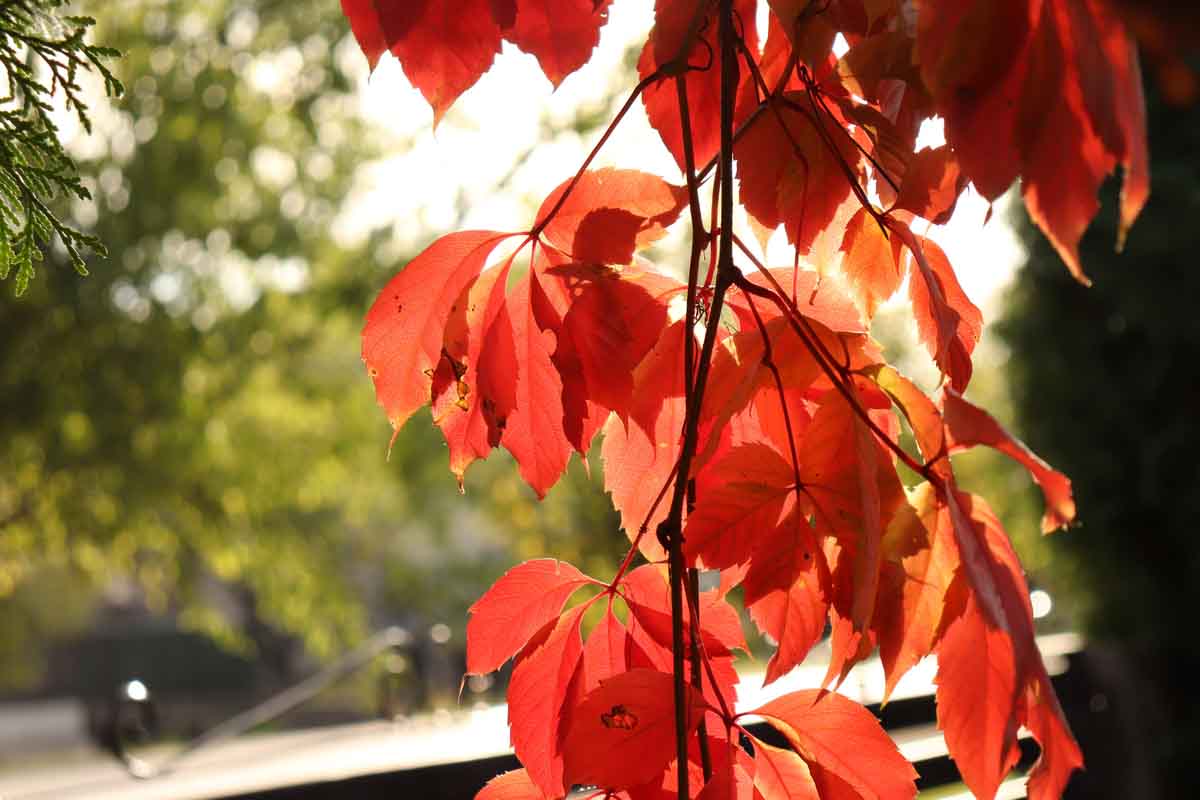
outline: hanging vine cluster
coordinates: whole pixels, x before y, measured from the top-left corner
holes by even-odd
[[[950,456],[979,445],[997,449],[1024,465],[1045,496],[1044,532],[1070,525],[1076,514],[1069,483],[965,396],[983,321],[942,250],[917,230],[948,219],[968,182],[993,200],[1020,176],[1026,206],[1075,276],[1086,282],[1076,245],[1096,209],[1098,184],[1119,165],[1123,168],[1122,238],[1149,191],[1137,54],[1120,21],[1102,0],[772,0],[760,31],[757,0],[656,0],[654,24],[638,61],[639,81],[579,171],[550,193],[525,232],[461,231],[439,238],[388,282],[366,317],[362,355],[394,429],[429,404],[460,482],[469,464],[502,445],[540,497],[601,433],[604,478],[632,546],[607,581],[548,558],[515,566],[476,603],[468,625],[468,672],[486,674],[515,658],[508,695],[512,742],[523,768],[492,780],[480,799],[561,798],[575,786],[593,786],[597,798],[911,798],[916,774],[867,709],[828,689],[876,650],[886,673],[886,693],[924,656],[937,654],[937,720],[964,781],[978,797],[991,797],[1018,759],[1017,728],[1027,727],[1042,748],[1027,787],[1031,798],[1057,798],[1082,761],[1036,647],[1027,584],[1007,535],[984,499],[958,485]],[[341,0],[350,25],[372,66],[389,50],[440,118],[490,66],[504,39],[534,56],[554,86],[589,60],[607,16],[608,0]],[[823,685],[739,712],[733,656],[746,645],[728,593],[736,585],[757,628],[778,643],[765,677],[771,683],[800,663],[829,626],[833,654]],[[944,379],[931,396],[890,365],[868,333],[875,309],[906,284],[917,331]],[[679,168],[678,183],[636,170],[590,167],[612,131],[639,101]],[[685,282],[638,255],[685,217],[692,243]],[[747,734],[746,714],[766,718],[793,747],[780,750]],[[916,150],[918,127],[935,115],[945,120],[946,146]],[[781,229],[795,256],[787,266],[764,264],[764,243]],[[719,589],[698,591],[698,570],[720,570]],[[580,621],[596,603],[603,611],[584,640]],[[737,203],[750,219],[743,236],[733,229]],[[850,47],[838,58],[832,47],[839,33]],[[590,599],[567,606],[585,586]],[[900,441],[906,423],[916,446]]]

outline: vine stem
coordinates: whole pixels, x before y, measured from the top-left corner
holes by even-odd
[[[733,174],[732,165],[734,104],[739,72],[734,36],[732,0],[719,0],[720,100],[720,234],[718,266],[704,340],[686,413],[683,438],[671,506],[666,519],[659,527],[659,538],[668,544],[670,589],[671,598],[677,773],[677,792],[680,799],[689,797],[688,782],[688,686],[684,668],[686,654],[683,634],[685,574],[682,550],[682,518],[692,460],[696,450],[704,391],[720,326],[719,321],[725,293],[733,282],[736,268],[733,263]],[[689,286],[689,293],[694,297],[695,288]]]

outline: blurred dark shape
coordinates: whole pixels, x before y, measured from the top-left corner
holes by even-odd
[[[1200,97],[1200,80],[1197,76],[1194,62],[1189,66],[1188,60],[1200,52],[1200,4],[1177,0],[1113,0],[1139,45],[1141,53],[1164,101],[1177,106],[1193,105]]]
[[[1113,777],[1099,797],[1200,797],[1194,754],[1200,751],[1200,639],[1194,613],[1200,606],[1200,545],[1195,524],[1200,515],[1200,316],[1200,223],[1200,107],[1184,111],[1169,106],[1149,81],[1148,114],[1153,182],[1149,204],[1132,230],[1124,254],[1112,253],[1116,221],[1114,181],[1106,189],[1103,209],[1081,245],[1082,263],[1096,285],[1084,290],[1070,276],[1045,239],[1025,223],[1029,260],[1018,276],[1001,333],[1013,349],[1009,368],[1021,429],[1030,445],[1073,479],[1082,525],[1050,537],[1055,585],[1066,587],[1089,639],[1089,657],[1106,687],[1093,698],[1093,712],[1111,714],[1124,741],[1110,752],[1084,752],[1090,769]]]

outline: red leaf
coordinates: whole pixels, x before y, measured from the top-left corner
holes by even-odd
[[[380,58],[388,49],[388,42],[380,20],[375,0],[342,0],[342,9],[350,24],[353,33],[368,62],[370,69],[374,70]]]
[[[695,162],[698,169],[715,156],[719,149],[721,50],[717,40],[718,26],[714,10],[688,0],[655,0],[655,27],[638,60],[638,74],[644,79],[682,55],[691,43],[685,59],[687,64],[698,66],[712,64],[708,69],[693,69],[684,73]],[[641,95],[648,118],[683,172],[685,168],[681,117],[674,78],[668,77],[647,87]],[[735,0],[735,12],[741,21],[743,38],[749,52],[757,54],[756,0]],[[753,80],[744,67],[740,72],[739,97],[753,94]],[[751,109],[749,103],[740,102],[733,123],[740,124]]]
[[[679,451],[679,441],[685,416],[683,397],[668,398],[659,411],[652,436],[635,423],[624,423],[616,416],[611,416],[605,426],[601,453],[604,466],[605,487],[612,496],[614,506],[620,514],[623,528],[631,541],[636,538],[642,525],[646,525],[646,533],[639,541],[640,552],[650,561],[663,561],[667,556],[655,536],[657,528],[669,510],[670,498],[666,497],[654,505],[673,474]]]
[[[801,757],[811,765],[818,765],[849,784],[861,797],[894,800],[914,797],[916,773],[871,713],[860,705],[837,693],[808,690],[784,695],[750,712],[764,717],[785,736]]]
[[[362,357],[374,382],[378,401],[384,408],[394,430],[398,430],[417,409],[429,403],[434,371],[442,357],[443,337],[455,303],[483,268],[489,256],[505,235],[490,231],[465,231],[442,236],[415,258],[385,286],[367,314],[362,336]]]
[[[688,517],[684,533],[684,551],[689,559],[701,559],[706,568],[725,568],[743,562],[748,558],[757,535],[776,526],[784,509],[786,500],[794,491],[795,480],[792,466],[771,447],[755,443],[736,447],[702,472],[697,481],[697,505]]]
[[[1042,748],[1042,754],[1030,773],[1028,787],[1030,800],[1056,800],[1060,798],[1072,772],[1083,767],[1083,759],[1079,747],[1072,734],[1044,667],[1038,664],[1038,669],[1026,688],[1021,709],[1021,721],[1031,732]]]
[[[475,800],[544,800],[545,796],[539,788],[533,783],[525,769],[518,769],[504,773],[493,778],[476,794]]]
[[[485,458],[498,441],[498,433],[489,429],[488,415],[484,412],[485,398],[478,379],[485,336],[505,304],[505,287],[511,262],[511,258],[504,265],[487,270],[464,291],[456,302],[446,328],[442,357],[434,374],[432,411],[434,420],[442,431],[447,443],[451,471],[457,476],[461,491],[466,470],[476,459]]]
[[[620,789],[648,782],[660,774],[675,754],[673,678],[670,674],[648,669],[635,669],[607,680],[587,695],[575,710],[563,744],[566,782],[592,784],[610,789]],[[686,728],[690,732],[699,724],[705,704],[701,696],[689,686],[687,690]]]
[[[491,0],[425,0],[421,2],[393,2],[385,4],[375,2],[391,52],[398,58],[408,79],[419,90],[433,109],[435,127],[455,100],[478,80],[491,66],[501,44],[501,31],[492,15]]]
[[[1044,534],[1071,524],[1075,519],[1076,509],[1070,480],[1063,474],[1053,469],[1022,442],[1014,437],[984,410],[968,401],[951,388],[943,392],[942,401],[950,454],[981,444],[997,449],[1024,466],[1042,490],[1047,505],[1041,525]]]
[[[546,301],[534,273],[530,273],[514,289],[488,334],[479,374],[483,394],[492,401],[491,408],[485,407],[494,428],[500,432],[500,442],[516,459],[522,476],[541,498],[564,472],[572,448],[563,429],[562,379],[551,358],[557,340],[552,332],[542,330],[535,318],[535,303]]]
[[[760,114],[739,138],[734,149],[740,186],[740,199],[749,214],[770,230],[784,224],[789,241],[802,252],[807,250],[816,236],[830,223],[842,201],[850,192],[850,185],[839,161],[853,169],[858,161],[858,154],[847,137],[835,131],[831,134],[836,151],[830,150],[810,113],[777,103],[775,111],[769,110]],[[789,96],[798,103],[808,103],[804,94]]]
[[[910,274],[909,290],[920,339],[955,389],[964,392],[972,373],[971,354],[979,340],[982,330],[982,314],[962,290],[953,269],[943,251],[931,240],[913,236],[905,226],[893,225],[892,230],[903,238],[911,253],[915,267]]]
[[[919,5],[918,46],[922,73],[946,122],[946,136],[967,174],[987,199],[997,198],[1020,172],[1027,207],[1076,277],[1086,283],[1076,246],[1098,206],[1095,196],[1103,177],[1120,162],[1127,172],[1122,201],[1120,242],[1145,201],[1148,189],[1144,112],[1140,72],[1130,37],[1113,11],[1095,0],[1056,0],[1003,3],[977,2],[968,4],[934,0]]]
[[[814,532],[798,510],[794,509],[781,523],[759,535],[754,543],[750,566],[743,580],[745,606],[758,628],[777,642],[778,647],[768,664],[764,684],[772,682],[801,662],[824,631],[828,607],[828,568]]]
[[[754,753],[754,785],[764,800],[819,800],[818,792],[808,765],[792,751],[774,747],[753,737]]]
[[[600,682],[616,675],[626,672],[630,667],[628,650],[633,646],[627,629],[613,613],[610,605],[599,622],[590,632],[585,643],[583,652],[584,672],[583,691],[589,692],[596,688]]]
[[[593,581],[569,563],[550,559],[536,559],[521,564],[506,572],[469,610],[470,616],[467,627],[467,672],[471,674],[485,674],[497,669],[520,649],[545,625],[559,616],[568,597],[583,585]]]
[[[686,289],[672,278],[632,268],[619,271],[598,265],[569,264],[553,267],[542,274],[546,281],[557,281],[569,306],[560,326],[555,361],[566,351],[580,366],[584,399],[605,411],[612,410],[626,418],[634,402],[634,386],[637,367],[659,341],[668,325],[667,305],[670,297]]]
[[[512,744],[518,757],[529,772],[530,777],[547,797],[562,797],[571,782],[564,783],[564,767],[562,737],[571,724],[573,711],[567,704],[567,697],[581,677],[579,668],[581,659],[580,621],[589,604],[585,603],[572,609],[555,621],[548,623],[517,657],[508,690],[508,714]]]
[[[564,78],[587,62],[599,40],[599,30],[607,20],[607,7],[610,0],[518,0],[514,25],[504,31],[504,37],[526,52],[535,56],[547,78],[557,88]]]
[[[655,175],[635,170],[603,169],[584,172],[542,232],[547,242],[585,263],[612,264],[630,264],[635,250],[645,248],[663,236],[687,202],[686,189],[668,183]],[[549,194],[536,215],[540,223],[553,209],[571,183],[569,179]],[[582,0],[588,6],[592,0]]]

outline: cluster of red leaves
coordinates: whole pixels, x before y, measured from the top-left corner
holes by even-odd
[[[631,170],[584,168],[549,194],[527,232],[457,232],[439,238],[390,281],[366,317],[362,355],[394,429],[429,403],[460,481],[470,463],[503,445],[540,497],[559,479],[573,451],[585,454],[601,430],[606,483],[631,542],[652,563],[601,582],[557,561],[532,561],[512,569],[474,606],[468,630],[468,671],[485,674],[516,658],[508,696],[512,741],[525,769],[496,778],[479,796],[488,800],[558,798],[579,783],[628,799],[674,797],[679,769],[703,798],[897,798],[914,796],[913,772],[866,710],[834,693],[796,692],[753,711],[780,729],[796,751],[740,746],[732,652],[743,647],[738,619],[724,595],[740,584],[751,620],[779,645],[766,670],[769,683],[797,665],[830,625],[833,656],[825,684],[840,682],[854,664],[878,650],[890,690],[920,658],[938,655],[938,722],[967,785],[988,798],[1018,759],[1017,729],[1027,727],[1043,749],[1028,781],[1031,798],[1056,798],[1081,760],[1036,648],[1027,585],[1009,540],[983,499],[959,489],[949,457],[982,444],[1023,463],[1046,497],[1045,533],[1075,518],[1070,484],[965,397],[982,322],[943,251],[913,228],[948,218],[968,181],[994,199],[1020,175],[1028,210],[1082,280],[1075,247],[1095,209],[1097,184],[1119,163],[1126,170],[1121,223],[1127,228],[1146,198],[1146,159],[1138,66],[1129,38],[1102,0],[770,0],[767,31],[756,31],[756,0],[736,0],[737,69],[723,61],[714,1],[658,0],[635,94],[684,174],[684,186]],[[355,34],[372,64],[389,49],[440,116],[490,65],[504,38],[535,56],[554,85],[587,61],[605,19],[607,0],[342,0]],[[782,228],[797,257],[790,268],[766,268],[743,243],[725,320],[705,319],[713,274],[688,286],[639,257],[695,202],[721,147],[721,81],[736,75],[732,146],[741,204],[760,240]],[[887,364],[869,334],[871,316],[907,281],[917,332],[945,379],[932,397]],[[672,619],[663,545],[651,533],[668,517],[666,497],[676,482],[692,483],[681,539],[686,566],[721,571],[721,589],[692,598],[683,621]],[[687,709],[673,703],[672,625],[683,625],[690,653]],[[707,359],[702,402],[689,409],[697,328],[719,326]],[[945,120],[947,146],[915,151],[920,123],[936,114]],[[686,420],[698,425],[687,474],[679,474]],[[584,611],[603,596],[608,607],[583,641]],[[675,736],[682,721],[696,753],[681,767]],[[589,583],[603,590],[564,612],[569,596]],[[694,255],[719,233],[713,231],[693,230]],[[900,445],[902,421],[914,435],[915,451]],[[850,47],[839,59],[832,51],[838,33]],[[920,479],[905,487],[900,463]]]

